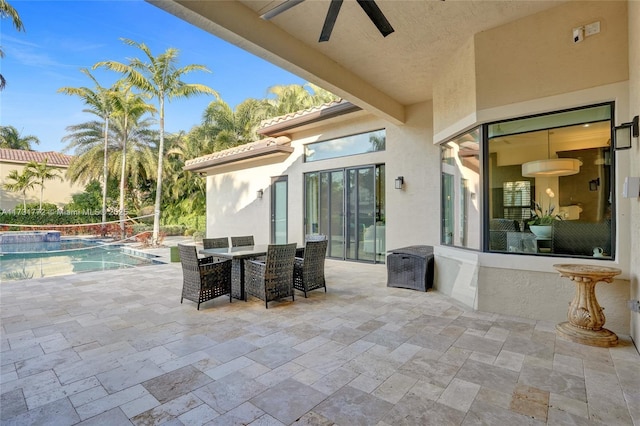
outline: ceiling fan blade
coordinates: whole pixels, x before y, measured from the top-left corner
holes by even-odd
[[[285,2],[271,9],[259,17],[265,20],[269,20],[282,13],[299,4],[305,0],[286,0]]]
[[[332,0],[328,10],[322,30],[319,40],[321,42],[328,41],[332,32],[335,22],[342,4],[344,0]]]
[[[376,26],[382,35],[385,37],[394,32],[394,30],[391,25],[382,12],[376,4],[374,0],[357,0],[358,3]]]

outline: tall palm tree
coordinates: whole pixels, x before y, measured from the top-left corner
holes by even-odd
[[[40,142],[36,136],[30,135],[22,136],[16,128],[12,126],[0,126],[0,148],[4,148],[26,150],[32,150],[31,144],[39,144]]]
[[[123,162],[125,166],[125,176],[124,181],[130,190],[136,188],[140,182],[153,179],[157,159],[155,147],[157,143],[157,133],[150,128],[156,122],[151,118],[128,116],[126,127],[126,145],[124,145],[125,135],[124,116],[115,112],[109,129],[108,162],[108,175],[114,176],[122,172]],[[102,145],[103,139],[102,132],[104,124],[100,121],[95,120],[66,127],[67,133],[62,140],[67,143],[64,152],[73,152],[74,158],[67,172],[67,177],[72,183],[79,182],[87,183],[93,180],[99,180],[103,173],[100,166],[104,159],[104,153]]]
[[[11,6],[6,0],[0,0],[0,19],[8,18],[7,17],[11,19],[14,27],[17,31],[25,31],[24,26],[16,9]],[[0,91],[4,89],[6,85],[6,81],[4,77],[0,73]],[[4,52],[0,47],[0,58],[4,57]]]
[[[103,192],[102,219],[103,227],[106,220],[106,214],[108,170],[108,150],[109,120],[113,110],[113,88],[109,89],[103,88],[87,68],[81,68],[80,71],[91,79],[95,85],[95,89],[84,87],[74,88],[76,87],[61,87],[57,92],[80,97],[88,108],[83,111],[99,116],[104,120],[104,148],[103,171]]]
[[[204,65],[191,64],[178,69],[176,65],[179,51],[174,48],[168,48],[165,52],[154,57],[146,44],[127,39],[122,39],[124,43],[140,49],[146,57],[147,63],[137,58],[131,59],[127,65],[116,61],[106,61],[95,64],[93,68],[104,67],[124,74],[126,81],[144,92],[148,93],[157,99],[159,107],[159,119],[160,137],[158,149],[157,177],[154,213],[153,244],[158,245],[162,189],[162,180],[164,149],[164,119],[165,115],[164,108],[165,100],[171,100],[175,98],[187,98],[191,96],[202,94],[210,94],[219,99],[217,92],[205,85],[185,83],[181,79],[184,75],[194,71],[209,71]]]
[[[35,186],[34,177],[26,168],[21,174],[15,169],[10,171],[6,178],[11,180],[14,182],[6,182],[3,186],[4,189],[11,192],[19,192],[22,194],[23,202],[23,208],[26,212],[26,191],[31,190]]]
[[[31,174],[36,185],[40,186],[40,203],[39,208],[42,209],[43,194],[45,186],[45,182],[49,180],[58,179],[62,181],[63,179],[58,168],[47,164],[48,159],[46,157],[41,164],[32,160],[26,164],[24,172]]]
[[[138,119],[148,112],[154,113],[156,110],[154,106],[146,103],[142,95],[131,93],[131,84],[117,83],[114,98],[115,116],[121,119],[122,126],[121,153],[120,197],[119,207],[120,217],[121,237],[125,238],[125,193],[126,163],[127,145],[130,129],[130,124],[132,121],[137,124]]]

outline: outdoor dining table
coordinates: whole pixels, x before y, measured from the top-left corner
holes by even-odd
[[[231,275],[232,291],[232,297],[241,300],[247,300],[247,296],[245,292],[245,273],[244,262],[248,259],[253,259],[267,254],[269,244],[258,244],[251,246],[242,246],[221,248],[205,249],[200,249],[198,253],[208,256],[214,256],[232,260],[232,270]],[[302,248],[305,246],[300,246],[297,248]]]

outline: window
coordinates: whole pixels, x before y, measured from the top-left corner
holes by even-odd
[[[442,232],[444,244],[495,252],[524,253],[560,256],[589,257],[600,248],[605,252],[605,257],[612,258],[615,247],[612,219],[613,193],[612,189],[613,175],[611,142],[613,103],[594,106],[483,125],[442,145]],[[457,183],[463,179],[473,179],[466,184],[473,186],[474,179],[483,190],[482,204],[484,237],[478,245],[474,245],[472,210],[479,197],[469,197],[469,202],[456,202],[454,199],[474,194]],[[484,144],[472,140],[475,133],[485,135]],[[480,161],[474,168],[468,158]],[[469,150],[477,147],[477,151],[473,156]],[[478,171],[477,176],[470,178],[474,170]]]
[[[481,161],[480,138],[480,129],[477,128],[446,143],[442,147],[441,165],[442,169],[442,223],[441,240],[443,244],[475,249],[481,249],[480,226],[481,222],[479,192],[481,187],[480,177]]]
[[[309,162],[360,154],[385,150],[386,140],[386,131],[383,129],[375,131],[353,135],[325,141],[307,144],[305,147],[305,161]]]

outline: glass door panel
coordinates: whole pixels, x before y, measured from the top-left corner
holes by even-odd
[[[328,256],[344,259],[344,244],[345,240],[344,233],[344,171],[340,170],[327,173],[328,177],[327,181],[330,182],[328,214],[326,216],[328,222],[330,233],[327,234],[329,239],[328,247]]]
[[[357,260],[374,261],[376,252],[376,225],[375,180],[375,166],[364,168],[350,169],[348,171],[347,199],[348,201],[347,212],[348,210],[346,259]]]
[[[288,184],[286,175],[285,177],[280,177],[272,179],[272,187],[271,210],[272,208],[271,240],[273,244],[287,244],[287,229],[288,225],[287,216],[287,188]]]

